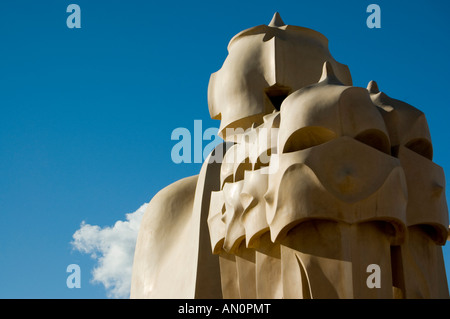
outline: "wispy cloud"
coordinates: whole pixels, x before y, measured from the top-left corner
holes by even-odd
[[[92,225],[82,222],[79,229],[73,235],[73,240],[71,243],[74,249],[82,253],[90,254],[97,263],[92,272],[92,281],[103,284],[107,292],[107,296],[111,298],[128,298],[130,292],[132,268],[134,255],[135,245],[140,223],[143,215],[148,204],[146,203],[133,213],[126,214],[126,221],[119,220],[111,227],[101,227],[96,225]]]

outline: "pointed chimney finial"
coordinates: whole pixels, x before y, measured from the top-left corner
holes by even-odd
[[[380,92],[378,86],[376,82],[372,80],[368,83],[367,90],[372,94],[376,94]]]
[[[329,77],[333,76],[334,75],[334,71],[330,62],[329,61],[325,61],[323,65],[322,73],[321,77],[319,81],[320,82],[324,80]]]
[[[326,83],[330,84],[334,84],[343,85],[340,80],[339,80],[335,74],[332,64],[328,61],[325,61],[323,65],[322,73],[321,77],[318,82],[326,81]]]
[[[268,26],[273,27],[280,27],[285,25],[285,24],[281,18],[280,14],[277,12],[276,11],[271,21]]]

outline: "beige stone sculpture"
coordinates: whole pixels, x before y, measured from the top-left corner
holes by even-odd
[[[285,24],[277,12],[269,25],[258,26],[241,32],[229,42],[229,54],[220,70],[211,76],[208,92],[208,100],[211,117],[221,121],[219,132],[226,142],[215,149],[205,161],[199,175],[183,179],[162,190],[152,199],[143,218],[137,241],[133,268],[131,298],[449,298],[442,248],[449,236],[444,171],[432,161],[433,152],[430,134],[424,114],[409,104],[389,97],[372,80],[367,88],[353,87],[348,67],[335,61],[328,50],[327,39],[317,31]]]

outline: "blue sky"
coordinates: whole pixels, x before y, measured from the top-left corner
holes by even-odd
[[[450,26],[447,17],[450,7],[447,1],[208,1],[110,1],[77,0],[9,1],[0,4],[0,298],[107,298],[104,286],[90,282],[95,261],[89,255],[74,251],[70,241],[82,222],[102,227],[111,226],[149,201],[158,190],[179,179],[199,172],[200,164],[174,164],[171,159],[171,150],[176,141],[171,140],[171,132],[179,126],[193,130],[194,120],[202,120],[203,129],[219,126],[219,122],[210,119],[207,104],[207,87],[210,74],[220,68],[227,54],[226,47],[232,36],[246,28],[269,23],[275,11],[279,11],[285,23],[311,28],[324,34],[329,40],[330,50],[336,60],[349,66],[355,86],[366,87],[369,80],[376,80],[381,90],[393,97],[408,102],[426,113],[434,145],[434,160],[450,176],[450,154],[447,129],[450,112],[447,98],[450,63],[448,59]],[[70,29],[66,27],[67,5],[77,3],[81,9],[81,29]],[[68,289],[66,266],[74,263],[81,266],[81,289]],[[381,7],[381,29],[368,29],[366,8],[372,2]],[[450,250],[446,244],[444,251],[448,270],[450,265]]]

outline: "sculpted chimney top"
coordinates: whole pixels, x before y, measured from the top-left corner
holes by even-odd
[[[283,21],[279,13],[277,12],[276,11],[271,21],[268,26],[273,27],[279,27],[287,25],[283,22]]]

